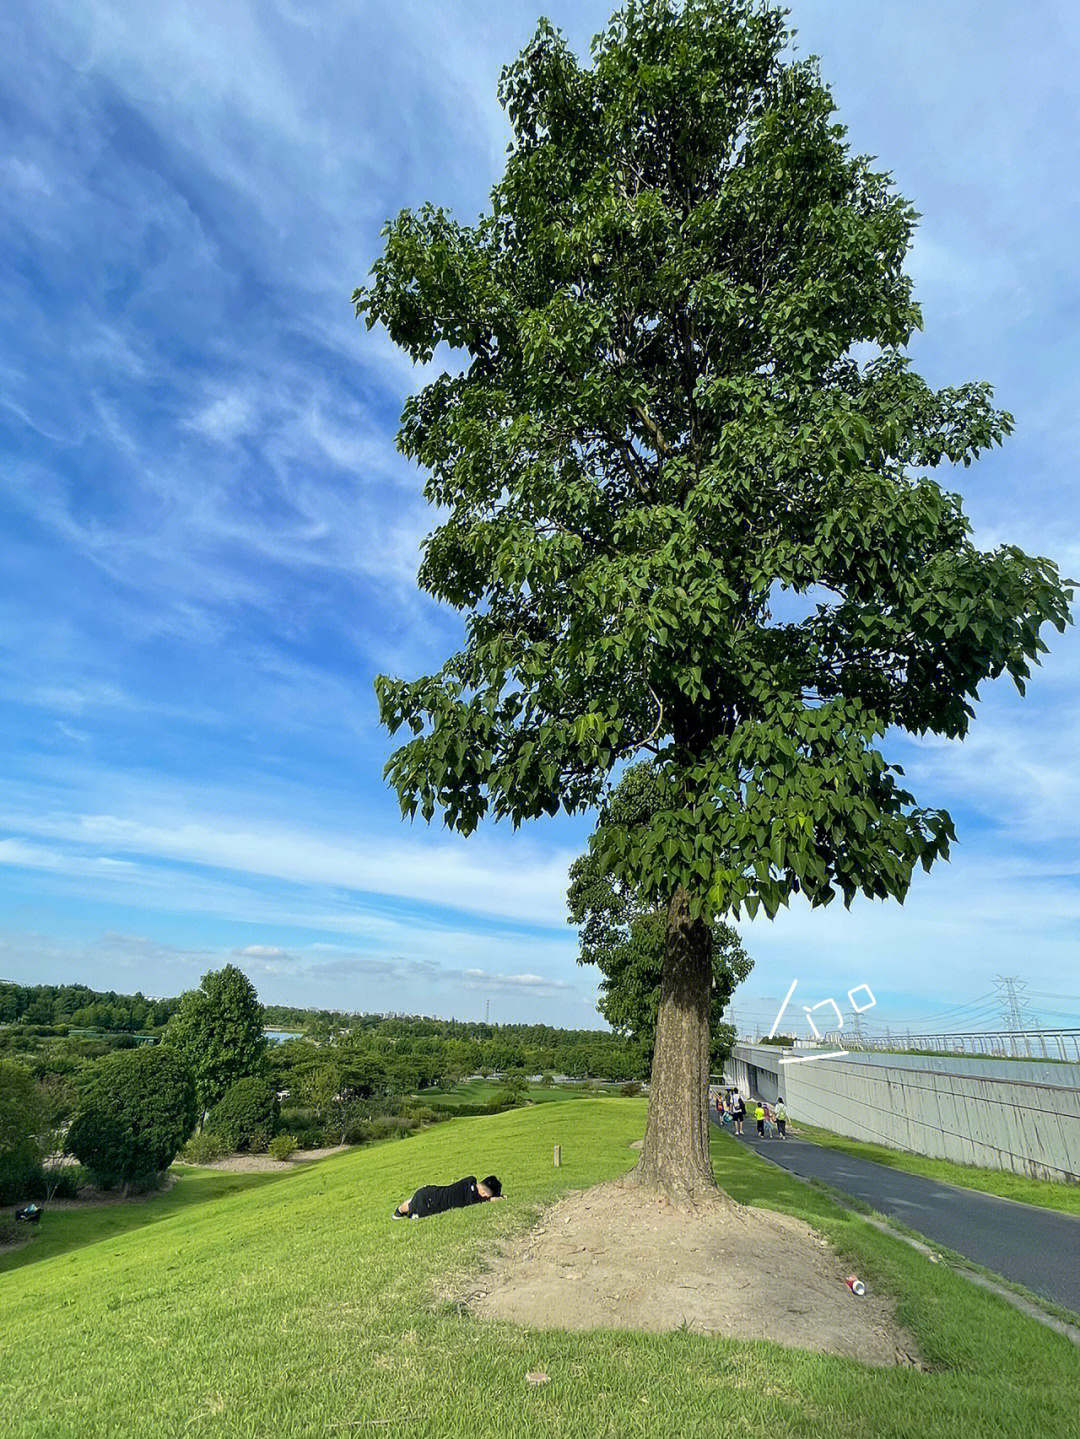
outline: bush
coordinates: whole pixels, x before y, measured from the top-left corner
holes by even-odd
[[[321,1129],[315,1128],[304,1129],[299,1127],[285,1132],[291,1133],[296,1142],[298,1148],[306,1150],[330,1147],[327,1143],[327,1137]],[[350,1139],[349,1143],[360,1143],[361,1139]]]
[[[639,1097],[642,1091],[640,1083],[636,1081],[628,1081],[620,1086],[619,1093],[624,1097]]]
[[[282,1132],[296,1133],[301,1130],[312,1130],[320,1127],[313,1107],[291,1103],[280,1106],[277,1126]]]
[[[523,1097],[528,1093],[529,1085],[527,1077],[524,1072],[516,1071],[507,1074],[503,1082],[503,1086],[507,1093],[513,1097],[515,1101]]]
[[[359,1136],[356,1143],[369,1143],[391,1138],[403,1138],[417,1128],[416,1120],[408,1116],[396,1115],[378,1115],[358,1126]]]
[[[296,1151],[298,1147],[295,1136],[285,1133],[279,1133],[270,1141],[268,1152],[272,1158],[283,1161],[288,1160]]]
[[[234,1149],[258,1152],[265,1150],[274,1132],[279,1117],[279,1106],[274,1086],[266,1077],[248,1076],[235,1082],[211,1111],[206,1126],[220,1136]]]
[[[410,1117],[420,1124],[426,1124],[438,1122],[447,1116],[427,1106],[420,1105],[412,1108],[409,1112]]]
[[[89,1183],[89,1176],[82,1166],[68,1164],[57,1170],[45,1170],[46,1190],[46,1198],[67,1200],[78,1198],[80,1189]]]
[[[44,1108],[39,1091],[29,1070],[19,1063],[2,1059],[0,1063],[0,1201],[5,1202],[26,1197],[27,1188],[41,1172],[41,1148],[37,1135],[44,1122]]]
[[[18,1197],[38,1201],[48,1201],[52,1199],[77,1199],[80,1188],[89,1182],[89,1177],[81,1165],[67,1165],[57,1168],[38,1165]]]
[[[194,1135],[188,1140],[182,1152],[182,1157],[185,1162],[195,1165],[206,1165],[220,1159],[230,1152],[232,1147],[223,1137],[206,1129],[203,1133]]]
[[[39,1159],[30,1146],[27,1145],[0,1155],[0,1203],[20,1201],[24,1199],[44,1197],[44,1173]]]
[[[75,1155],[102,1188],[147,1189],[168,1167],[196,1125],[197,1105],[193,1074],[179,1056],[164,1047],[156,1046],[111,1054],[93,1064],[82,1083],[79,1104],[66,1138],[65,1151]]]

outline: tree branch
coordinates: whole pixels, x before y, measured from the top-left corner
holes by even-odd
[[[634,404],[631,409],[638,417],[652,439],[655,450],[661,457],[666,458],[671,456],[672,450],[660,429],[649,413],[647,406]]]

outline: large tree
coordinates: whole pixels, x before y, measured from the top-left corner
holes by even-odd
[[[215,1106],[237,1080],[261,1073],[265,1064],[264,1009],[250,980],[237,966],[227,965],[202,977],[199,989],[186,992],[165,1033],[163,1042],[182,1056],[194,1075],[200,1107],[200,1128],[206,1111]]]
[[[603,805],[612,772],[629,757],[653,756],[661,803],[642,826],[611,822],[603,809],[591,844],[602,865],[668,914],[649,1124],[638,1175],[683,1201],[715,1196],[704,1119],[710,988],[709,923],[718,915],[773,913],[795,893],[820,906],[839,895],[905,896],[915,866],[946,856],[954,828],[945,810],[920,807],[878,745],[890,728],[962,737],[981,683],[1007,671],[1022,690],[1046,621],[1064,627],[1070,597],[1053,564],[1007,545],[979,550],[957,496],[929,477],[938,464],[966,465],[1012,428],[984,383],[934,390],[914,372],[904,349],[921,319],[904,266],[916,216],[885,175],[850,152],[814,60],[793,60],[783,12],[751,0],[641,0],[616,13],[583,67],[547,22],[499,82],[514,141],[489,211],[469,227],[430,205],[395,218],[355,309],[419,362],[449,348],[465,358],[406,402],[398,445],[427,471],[425,493],[441,520],[426,542],[420,585],[467,616],[463,646],[432,676],[376,682],[384,724],[413,732],[386,767],[404,809],[468,834],[485,815],[522,820]]]

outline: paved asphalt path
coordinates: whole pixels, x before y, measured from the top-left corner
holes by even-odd
[[[961,1188],[851,1156],[795,1137],[759,1139],[747,1132],[740,1141],[801,1178],[819,1180],[866,1203],[880,1213],[902,1221],[907,1227],[1052,1301],[1080,1313],[1080,1218]],[[746,1121],[747,1130],[753,1129],[753,1120]]]

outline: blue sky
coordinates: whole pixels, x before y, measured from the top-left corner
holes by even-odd
[[[595,1025],[595,975],[578,967],[564,908],[565,870],[590,827],[586,818],[540,822],[518,833],[490,827],[467,841],[403,822],[380,774],[392,741],[377,725],[372,677],[436,668],[461,624],[416,591],[417,545],[429,526],[418,476],[391,443],[403,398],[426,377],[352,317],[350,295],[377,253],[384,218],[428,198],[472,219],[500,172],[509,131],[494,96],[499,69],[532,35],[539,0],[409,3],[85,3],[15,0],[0,12],[0,697],[0,977],[176,994],[225,960],[242,965],[267,1001],[408,1012]],[[1075,477],[1078,435],[1080,17],[1065,3],[793,0],[800,50],[818,53],[855,149],[877,155],[924,217],[910,260],[927,326],[912,353],[932,384],[987,378],[1017,421],[1015,437],[972,470],[939,477],[963,493],[981,543],[1015,542],[1080,574]],[[793,978],[805,1004],[868,983],[878,999],[867,1022],[980,1027],[995,1018],[994,976],[1022,974],[1043,1023],[1080,1022],[1080,646],[1070,630],[1020,701],[1002,684],[990,687],[963,746],[900,740],[892,747],[922,801],[952,808],[961,838],[952,863],[918,880],[907,903],[788,913],[741,927],[757,967],[735,1002],[740,1020],[768,1024]],[[610,6],[557,0],[546,11],[581,52]]]

